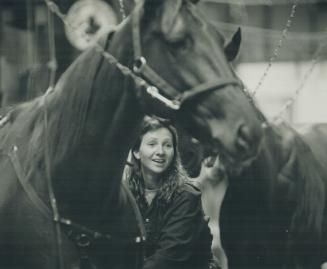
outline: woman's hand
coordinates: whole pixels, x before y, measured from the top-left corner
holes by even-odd
[[[327,269],[327,262],[325,262],[321,265],[321,269]]]

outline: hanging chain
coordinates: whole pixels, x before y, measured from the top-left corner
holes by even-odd
[[[122,18],[123,21],[126,17],[125,7],[124,4],[124,0],[119,0],[119,5],[120,11]]]
[[[268,73],[271,68],[274,61],[278,58],[279,52],[283,45],[283,43],[287,36],[290,28],[292,24],[292,21],[295,16],[296,10],[298,3],[299,0],[295,0],[293,5],[292,6],[290,14],[287,20],[286,26],[282,32],[282,36],[278,42],[278,46],[274,49],[273,54],[270,58],[267,66],[257,85],[253,91],[251,92],[252,96],[255,96],[258,90],[259,90],[268,74]],[[246,90],[250,91],[252,90],[248,89]]]
[[[295,101],[298,97],[302,91],[306,82],[312,73],[314,69],[319,61],[319,57],[326,46],[327,42],[322,43],[324,44],[320,44],[315,53],[311,61],[311,65],[310,66],[303,77],[302,81],[301,82],[294,92],[293,96],[287,100],[280,110],[277,114],[277,115],[272,118],[272,121],[275,122],[282,121],[282,117],[285,112],[286,111],[291,108]]]

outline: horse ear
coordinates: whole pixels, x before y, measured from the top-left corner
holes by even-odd
[[[229,61],[233,61],[236,57],[238,54],[240,48],[241,40],[241,30],[239,27],[236,32],[235,32],[230,40],[230,41],[227,42],[225,46],[225,53],[228,60]]]
[[[160,16],[161,20],[160,19],[161,24],[159,26],[162,33],[169,38],[169,36],[179,33],[182,28],[183,24],[181,20],[178,20],[180,10],[183,4],[183,0],[145,0],[143,6],[144,11],[143,16],[144,18],[148,18],[152,16]]]
[[[162,14],[161,25],[161,29],[164,35],[166,36],[173,35],[177,32],[179,32],[180,28],[180,27],[184,26],[182,22],[178,20],[179,16],[179,13],[183,3],[183,0],[165,0],[163,4]]]

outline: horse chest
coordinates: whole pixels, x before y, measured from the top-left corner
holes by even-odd
[[[221,211],[221,236],[224,247],[231,263],[231,268],[237,265],[247,266],[261,266],[262,269],[268,264],[279,266],[284,263],[286,250],[285,251],[288,234],[288,228],[290,220],[290,216],[288,207],[282,206],[284,202],[275,197],[280,204],[272,203],[271,199],[272,195],[259,188],[255,188],[249,184],[237,182],[238,184],[232,183],[229,186],[224,199]]]

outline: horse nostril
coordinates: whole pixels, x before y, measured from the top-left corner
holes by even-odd
[[[251,137],[251,132],[249,127],[243,124],[239,127],[237,134],[236,146],[237,146],[239,150],[243,153],[248,153],[251,149],[252,144],[253,140],[252,135]]]

